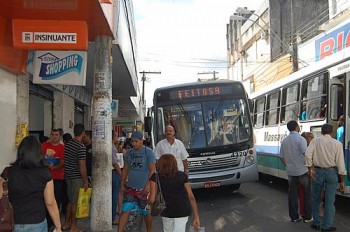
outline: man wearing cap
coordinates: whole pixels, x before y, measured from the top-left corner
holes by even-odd
[[[120,194],[123,194],[122,212],[119,219],[118,232],[123,232],[130,213],[133,208],[138,209],[144,217],[146,225],[147,232],[151,232],[152,224],[152,217],[148,206],[147,199],[150,189],[149,177],[155,172],[155,157],[153,151],[149,148],[143,145],[143,134],[137,131],[134,131],[131,136],[133,147],[126,153],[124,166],[123,169]]]
[[[160,141],[159,141],[154,150],[155,155],[157,160],[158,159],[164,154],[173,154],[175,157],[177,161],[179,171],[186,172],[184,173],[188,174],[187,162],[187,158],[189,155],[183,143],[179,140],[175,138],[175,131],[173,126],[169,125],[165,127],[165,134],[166,138]]]

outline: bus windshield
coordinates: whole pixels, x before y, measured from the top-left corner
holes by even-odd
[[[223,100],[211,100],[206,102],[194,103],[185,103],[167,106],[159,107],[158,110],[157,124],[161,126],[163,130],[158,130],[158,140],[164,139],[164,127],[167,125],[172,125],[175,129],[177,138],[182,141],[187,149],[203,148],[208,147],[216,147],[240,143],[249,139],[251,135],[250,134],[249,116],[247,104],[244,99],[227,99]]]

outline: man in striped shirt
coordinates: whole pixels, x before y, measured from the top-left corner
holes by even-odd
[[[82,187],[86,189],[88,188],[88,180],[86,166],[86,150],[82,140],[85,134],[85,129],[83,124],[74,124],[74,138],[69,141],[65,146],[64,162],[65,166],[64,172],[65,178],[67,185],[67,193],[69,202],[71,206],[70,209],[71,221],[66,223],[63,227],[63,229],[68,229],[70,226],[71,230],[69,231],[82,231],[77,228],[76,210],[76,206],[78,198],[79,189]],[[68,214],[68,208],[67,211]]]

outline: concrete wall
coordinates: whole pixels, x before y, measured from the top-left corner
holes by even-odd
[[[302,37],[310,37],[309,33],[317,33],[317,28],[323,23],[328,20],[328,17],[317,18],[323,13],[327,16],[328,14],[328,0],[311,0],[305,1],[301,0],[297,1],[295,0],[294,19],[295,17],[296,33],[302,33]],[[270,27],[282,40],[285,46],[289,46],[291,39],[291,1],[270,0],[269,10],[270,22]],[[272,37],[270,43],[271,41],[271,50],[272,60],[274,60],[280,56],[281,52],[285,54],[288,52],[283,49],[279,40]]]
[[[62,128],[64,131],[64,133],[71,133],[72,137],[73,136],[74,116],[74,99],[66,94],[59,91],[54,91],[54,105],[53,109],[54,113],[53,116],[54,124],[53,122],[54,128]]]
[[[0,70],[0,132],[0,139],[1,143],[0,156],[0,171],[11,162],[15,160],[16,155],[15,140],[16,134],[17,116],[17,97],[17,76],[1,69]],[[24,112],[23,114],[18,116],[25,118]]]

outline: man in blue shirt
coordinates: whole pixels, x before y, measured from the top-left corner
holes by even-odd
[[[282,141],[280,151],[280,158],[282,162],[286,167],[286,171],[288,176],[289,182],[288,200],[289,210],[289,215],[292,222],[301,221],[298,211],[298,187],[299,183],[302,187],[304,200],[304,215],[302,215],[304,222],[308,222],[312,220],[311,212],[312,214],[311,199],[311,184],[308,169],[305,165],[304,154],[307,148],[307,143],[305,139],[299,134],[300,128],[297,122],[292,120],[287,123],[287,127],[290,132],[290,134]]]
[[[152,218],[147,200],[150,189],[149,179],[155,171],[155,166],[156,160],[153,151],[149,148],[143,145],[143,134],[135,130],[131,135],[131,139],[134,147],[126,153],[122,176],[121,187],[121,193],[123,196],[122,212],[119,221],[118,232],[123,232],[131,210],[135,208],[144,216],[147,232],[151,232],[152,222]]]
[[[336,132],[336,137],[339,142],[343,143],[344,141],[344,124],[343,115],[339,117],[338,124],[339,126]]]

